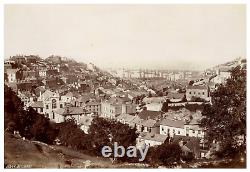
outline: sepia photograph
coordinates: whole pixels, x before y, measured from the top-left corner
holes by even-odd
[[[4,49],[3,66],[4,100],[3,104],[4,114],[4,169],[29,169],[37,168],[48,169],[104,169],[127,169],[155,169],[228,168],[247,169],[246,100],[247,46],[246,42],[247,30],[247,4],[241,4],[4,4]]]

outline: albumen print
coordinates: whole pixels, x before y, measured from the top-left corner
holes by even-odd
[[[4,4],[4,160],[4,168],[57,168],[141,168],[246,168],[246,9],[246,5],[232,4],[147,4],[92,4]]]

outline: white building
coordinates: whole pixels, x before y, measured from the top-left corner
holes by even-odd
[[[19,69],[6,69],[7,76],[8,78],[8,82],[13,83],[13,82],[17,82],[17,71],[18,73]]]
[[[186,136],[193,137],[204,138],[205,133],[202,128],[201,129],[198,125],[194,125],[190,124],[191,125],[185,124],[185,128],[184,126],[186,132]]]
[[[39,70],[39,76],[42,77],[46,77],[47,73],[47,69],[41,69],[43,70]]]
[[[161,111],[163,103],[152,103],[144,105],[146,106],[147,110],[154,111]]]
[[[151,147],[160,145],[164,143],[168,136],[166,135],[157,134],[151,133],[146,133],[144,132],[140,134],[137,139],[137,147],[140,147],[142,145],[150,146]]]
[[[167,119],[163,119],[160,123],[160,134],[165,135],[169,135],[170,137],[174,137],[176,135],[186,136],[186,131],[184,126],[185,122],[181,120],[175,120]]]
[[[82,120],[83,122],[83,119],[88,112],[83,108],[79,107],[67,107],[63,108],[60,108],[53,111],[52,115],[53,117],[49,119],[57,123],[59,123],[63,122],[68,119],[74,119],[78,125],[79,125]]]

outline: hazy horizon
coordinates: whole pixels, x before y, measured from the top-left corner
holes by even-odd
[[[18,54],[22,54],[27,55],[31,54],[38,55],[45,58],[53,54],[72,58],[79,62],[92,63],[102,68],[137,68],[198,70],[202,70],[234,59],[238,57],[246,58],[246,9],[245,5],[5,5],[5,58]]]

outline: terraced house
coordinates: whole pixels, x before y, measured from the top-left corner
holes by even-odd
[[[203,100],[209,101],[210,99],[209,87],[205,85],[193,85],[195,86],[189,85],[186,90],[186,97],[187,101],[191,101],[195,99],[196,98],[205,99]]]
[[[117,116],[124,113],[127,114],[132,114],[136,113],[136,105],[132,103],[130,99],[125,97],[126,98],[115,97],[113,97],[108,100],[104,101],[101,102],[101,114],[104,118],[108,118],[113,119]]]
[[[179,135],[186,136],[186,131],[184,126],[185,122],[182,120],[175,120],[167,119],[163,119],[160,123],[160,134],[165,135],[169,135],[170,137],[174,137],[175,135]]]

